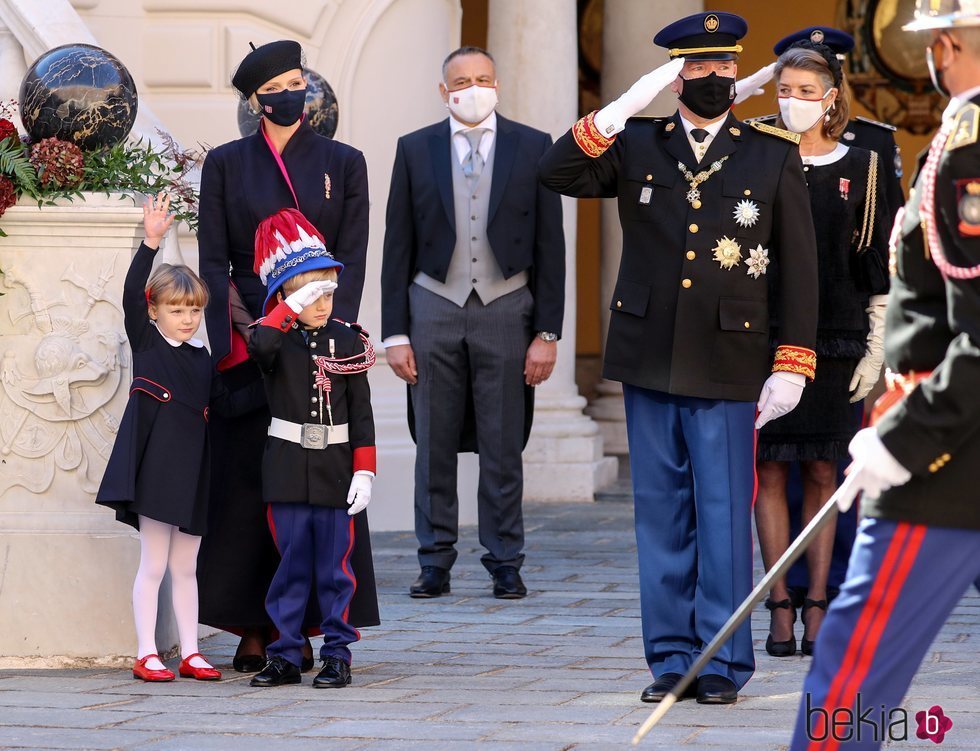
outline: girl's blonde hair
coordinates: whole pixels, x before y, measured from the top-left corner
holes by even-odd
[[[186,265],[174,265],[163,263],[153,272],[146,285],[146,296],[148,304],[157,305],[167,305],[205,307],[209,300],[209,291],[204,281]]]
[[[835,76],[827,59],[818,51],[801,47],[790,47],[779,57],[775,70],[775,77],[778,81],[784,69],[789,68],[815,73],[823,84],[825,93],[836,86],[838,93],[834,102],[835,106],[827,113],[829,120],[822,120],[822,132],[824,136],[835,141],[839,140],[849,122],[849,113],[850,91],[842,69],[838,68],[840,72],[840,84],[835,84],[834,80]],[[778,127],[786,128],[780,116],[776,123]]]
[[[300,273],[284,281],[282,285],[282,294],[287,295],[299,289],[306,284],[315,281],[332,281],[337,282],[338,278],[338,274],[336,268],[329,268],[327,269],[316,269]]]

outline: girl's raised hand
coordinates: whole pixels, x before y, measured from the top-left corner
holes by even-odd
[[[161,192],[155,197],[149,196],[143,206],[145,239],[145,244],[152,249],[156,249],[174,220],[174,214],[168,214],[170,203],[170,197]]]

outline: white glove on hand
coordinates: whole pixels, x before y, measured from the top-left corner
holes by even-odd
[[[792,411],[800,401],[805,383],[806,377],[802,374],[779,371],[769,376],[762,389],[757,407],[759,413],[755,425],[755,429],[760,429],[768,422]]]
[[[871,498],[877,498],[884,491],[907,482],[911,479],[911,473],[897,461],[881,441],[875,428],[866,428],[857,432],[849,445],[849,451],[855,463],[861,466],[860,474],[857,481],[865,495]]]
[[[318,299],[324,294],[337,288],[337,283],[330,280],[322,280],[308,283],[285,298],[285,303],[297,314],[301,313],[303,309],[310,305]]]
[[[626,120],[642,110],[667,86],[678,77],[684,63],[684,58],[676,58],[640,78],[628,91],[596,113],[594,120],[595,126],[604,137],[611,138],[625,128]]]
[[[737,80],[735,84],[736,94],[733,104],[736,105],[748,99],[752,96],[764,93],[762,87],[766,84],[773,78],[776,65],[777,63],[773,62],[745,78]]]
[[[365,470],[360,470],[354,473],[347,498],[347,503],[349,506],[348,515],[352,516],[364,510],[370,502],[371,498],[374,474]]]
[[[885,326],[885,314],[887,299],[887,295],[875,295],[870,298],[869,305],[866,311],[869,315],[869,330],[866,347],[866,353],[855,368],[849,387],[849,391],[853,392],[850,398],[851,404],[863,400],[870,392],[879,379],[884,357],[883,337]]]

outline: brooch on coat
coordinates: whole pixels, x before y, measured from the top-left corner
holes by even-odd
[[[747,274],[758,280],[761,275],[765,275],[769,264],[768,249],[763,248],[759,243],[756,248],[749,250],[750,256],[746,259],[747,269]]]
[[[760,216],[760,208],[755,202],[745,199],[738,202],[734,209],[733,216],[735,221],[740,227],[747,228],[754,226],[757,222]]]
[[[724,236],[718,242],[713,250],[714,258],[720,265],[722,269],[729,270],[740,263],[742,257],[741,248],[737,241]]]
[[[325,199],[331,199],[331,181],[330,177],[328,173],[324,173],[324,183]]]

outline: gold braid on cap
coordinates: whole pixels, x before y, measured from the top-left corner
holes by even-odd
[[[594,120],[597,110],[579,119],[572,127],[573,138],[581,150],[587,155],[594,158],[601,156],[612,144],[615,139],[615,135],[610,138],[604,137],[595,125]]]
[[[732,52],[738,54],[743,51],[742,45],[736,45],[729,46],[708,47],[690,48],[672,48],[668,50],[670,58],[695,54],[715,52]]]

